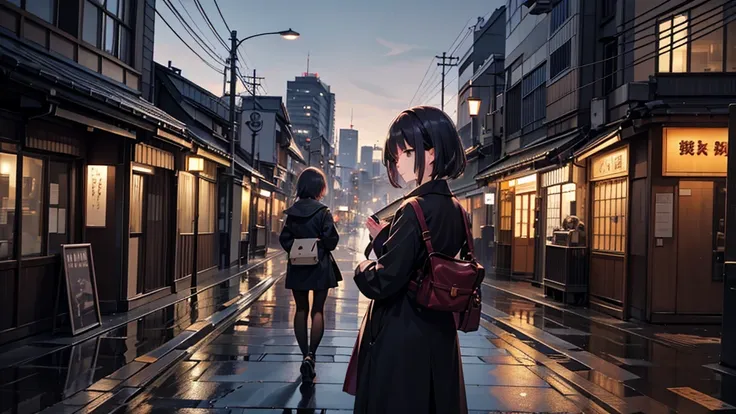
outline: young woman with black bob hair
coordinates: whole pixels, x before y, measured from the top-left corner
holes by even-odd
[[[427,252],[415,211],[405,202],[416,198],[425,216],[434,250],[453,257],[460,252],[467,253],[466,234],[462,215],[463,211],[456,202],[446,180],[456,178],[464,172],[466,161],[465,153],[454,123],[442,110],[433,107],[421,106],[405,110],[391,124],[383,152],[383,161],[392,184],[398,188],[401,182],[416,181],[417,187],[407,195],[405,201],[395,214],[391,223],[377,223],[370,218],[366,224],[372,237],[373,249],[378,260],[365,260],[356,268],[354,280],[362,294],[372,300],[365,316],[358,342],[357,386],[354,413],[467,413],[467,408],[463,374],[454,313],[430,310],[417,305],[408,286],[427,258]],[[344,389],[351,393],[349,372]]]
[[[281,246],[289,253],[296,239],[318,239],[318,264],[308,266],[297,266],[287,265],[286,288],[292,290],[296,306],[296,311],[293,323],[295,335],[304,359],[301,368],[303,382],[311,383],[316,375],[315,368],[315,354],[324,334],[324,320],[323,311],[329,289],[336,287],[341,279],[331,254],[339,242],[339,237],[332,215],[327,207],[320,202],[327,192],[326,178],[323,172],[310,166],[301,173],[297,181],[297,201],[285,211],[287,218],[279,239]],[[307,331],[307,323],[310,312],[309,291],[313,291],[313,300],[311,308],[311,336]]]

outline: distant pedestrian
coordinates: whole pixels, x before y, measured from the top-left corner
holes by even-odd
[[[316,168],[307,168],[300,175],[297,181],[297,201],[285,211],[287,218],[279,239],[284,250],[291,255],[292,248],[296,243],[301,247],[301,241],[313,240],[316,245],[316,264],[305,264],[293,265],[290,261],[287,267],[286,288],[292,290],[296,306],[296,311],[293,324],[296,338],[304,358],[301,366],[302,382],[311,383],[316,375],[315,364],[316,360],[315,355],[324,333],[324,307],[328,294],[328,290],[337,286],[338,282],[342,279],[331,253],[337,246],[339,237],[332,215],[327,207],[320,201],[328,192],[324,173]],[[313,291],[313,299],[311,309],[311,336],[307,331],[307,323],[310,312],[309,291]]]
[[[354,378],[349,370],[343,390],[356,394],[354,413],[468,413],[456,323],[453,313],[431,310],[417,305],[409,286],[427,259],[426,239],[413,208],[405,203],[398,209],[390,225],[370,219],[366,224],[372,237],[374,251],[378,259],[363,261],[355,271],[354,279],[362,294],[373,300],[368,308],[357,344],[357,374]],[[468,253],[467,239],[462,210],[454,199],[446,180],[457,178],[465,169],[466,157],[455,126],[449,117],[438,108],[422,106],[404,110],[391,124],[383,152],[383,159],[391,184],[398,189],[400,177],[405,182],[416,182],[418,186],[406,196],[406,201],[416,200],[424,215],[434,251],[450,257]]]

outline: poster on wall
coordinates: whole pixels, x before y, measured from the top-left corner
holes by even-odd
[[[106,221],[107,179],[107,166],[99,166],[89,165],[87,171],[86,221],[86,227],[106,227]]]
[[[656,193],[655,202],[655,238],[673,238],[674,200],[674,193]]]
[[[63,267],[66,284],[68,305],[72,334],[75,335],[101,325],[101,320],[91,244],[84,244],[62,245],[62,251]]]

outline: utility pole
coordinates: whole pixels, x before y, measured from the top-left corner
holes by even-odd
[[[445,81],[446,73],[446,68],[451,67],[458,66],[459,57],[446,56],[446,52],[443,52],[442,56],[434,56],[442,61],[436,64],[442,68],[441,79],[441,110],[445,111],[444,110]]]
[[[261,85],[259,81],[264,80],[264,77],[257,77],[256,69],[254,69],[253,74],[250,78],[250,82],[252,101],[252,110],[255,111],[257,110],[256,100],[256,96],[257,88]],[[252,135],[251,155],[252,157],[253,167],[257,170],[256,162],[255,145],[257,134],[257,132],[253,130]]]

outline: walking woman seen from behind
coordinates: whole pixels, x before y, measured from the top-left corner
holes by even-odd
[[[418,305],[409,282],[417,282],[417,272],[428,259],[427,235],[431,240],[433,251],[451,257],[467,250],[464,211],[454,199],[446,180],[456,178],[463,173],[466,163],[465,154],[453,121],[438,108],[421,106],[403,111],[391,124],[383,152],[384,161],[391,184],[398,188],[400,178],[405,182],[416,181],[417,187],[409,193],[390,224],[376,222],[371,218],[367,223],[377,260],[365,260],[356,269],[354,279],[361,293],[373,301],[368,309],[357,345],[357,387],[354,413],[436,413],[458,414],[468,412],[456,322],[452,312],[435,310]],[[428,230],[423,234],[418,214],[409,203],[418,202]],[[353,392],[349,375],[344,390]]]
[[[296,306],[296,311],[293,324],[296,338],[304,359],[301,366],[302,382],[312,383],[316,375],[315,365],[316,361],[315,355],[324,332],[324,316],[323,312],[329,289],[335,287],[341,278],[331,253],[337,246],[339,238],[330,210],[319,201],[326,195],[327,189],[325,175],[317,168],[307,168],[300,175],[297,181],[297,201],[285,211],[287,218],[279,239],[281,245],[289,255],[289,262],[287,266],[286,288],[292,290]],[[308,335],[307,325],[310,314],[309,291],[313,293],[311,308],[311,335]]]

